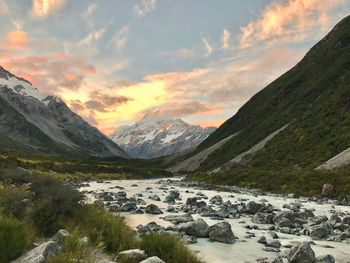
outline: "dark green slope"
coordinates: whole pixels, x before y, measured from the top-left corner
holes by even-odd
[[[199,146],[195,153],[200,151],[212,145],[226,137],[239,131],[239,135],[235,137],[223,147],[211,154],[206,161],[202,163],[201,170],[209,170],[227,162],[239,154],[249,149],[274,131],[286,124],[290,123],[287,129],[280,133],[261,150],[251,158],[247,166],[266,168],[314,168],[350,146],[350,16],[340,22],[329,34],[309,51],[303,59],[296,66],[269,85],[250,99],[233,117],[228,120]]]

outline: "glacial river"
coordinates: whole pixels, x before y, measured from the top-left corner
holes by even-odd
[[[164,227],[171,225],[171,223],[162,219],[165,215],[173,215],[176,213],[169,213],[165,211],[169,204],[162,202],[171,190],[179,190],[181,200],[176,202],[174,207],[180,209],[189,197],[195,197],[198,192],[205,194],[208,198],[206,202],[212,197],[219,194],[225,202],[229,200],[232,204],[251,201],[261,202],[263,201],[283,210],[283,204],[302,203],[302,207],[314,210],[315,215],[322,215],[331,216],[331,214],[336,212],[350,215],[350,207],[334,205],[332,201],[322,204],[308,201],[306,198],[297,199],[284,197],[275,195],[268,195],[258,196],[245,191],[237,193],[208,190],[190,187],[180,182],[180,179],[173,179],[169,180],[163,179],[156,179],[152,180],[119,180],[99,182],[90,182],[89,186],[80,188],[81,191],[89,192],[86,195],[89,201],[95,201],[95,193],[106,192],[114,192],[121,191],[114,187],[123,187],[126,193],[128,198],[133,197],[142,198],[147,204],[152,203],[158,206],[165,213],[160,215],[123,213],[127,220],[128,224],[133,228],[141,224],[145,225],[152,221]],[[257,242],[262,235],[266,236],[268,240],[272,239],[267,228],[271,225],[260,225],[258,230],[244,228],[246,224],[254,225],[251,220],[251,216],[244,215],[236,219],[224,219],[231,224],[233,232],[238,238],[234,244],[225,244],[217,242],[213,242],[206,238],[198,238],[198,243],[189,245],[205,262],[212,263],[232,262],[236,263],[243,262],[257,262],[257,259],[262,258],[274,259],[279,253],[263,251],[264,245]],[[314,240],[312,247],[317,256],[328,254],[333,255],[339,263],[350,262],[350,240],[337,242],[322,240]],[[277,232],[282,246],[280,254],[286,250],[285,246],[290,246],[296,241],[312,241],[311,237],[303,235],[299,236]],[[221,221],[211,219],[207,217],[202,217],[208,224],[211,225]],[[158,195],[162,201],[155,201],[148,198],[152,195]],[[194,219],[199,218],[199,214],[192,214]],[[247,235],[253,233],[256,237],[248,237]]]

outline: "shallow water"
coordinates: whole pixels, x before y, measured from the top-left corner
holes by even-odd
[[[245,199],[248,201],[261,201],[261,199],[265,199],[276,208],[282,209],[282,205],[297,202],[302,203],[304,208],[315,209],[315,215],[325,215],[329,217],[334,211],[350,214],[350,206],[337,206],[330,203],[324,204],[318,204],[314,202],[309,202],[305,199],[295,199],[270,195],[258,196],[254,196],[249,193],[233,193],[199,189],[188,187],[183,187],[178,184],[173,184],[163,180],[155,179],[157,180],[118,180],[101,183],[91,182],[89,187],[84,187],[79,190],[84,191],[93,191],[96,193],[103,191],[119,192],[120,190],[113,188],[117,186],[123,187],[129,198],[139,193],[143,194],[142,198],[147,204],[151,203],[156,204],[165,213],[161,215],[139,214],[122,213],[127,219],[129,225],[134,228],[140,224],[144,225],[153,221],[162,226],[168,226],[172,224],[161,218],[167,215],[179,214],[177,213],[169,213],[164,210],[168,207],[168,204],[158,201],[149,200],[148,196],[156,194],[163,200],[167,196],[170,190],[178,190],[183,201],[177,201],[174,207],[180,207],[186,202],[187,198],[196,196],[196,192],[201,192],[208,197],[207,203],[210,198],[218,194],[222,196],[224,202],[229,200],[233,203],[240,203],[240,199]],[[194,251],[197,251],[202,259],[209,263],[233,262],[237,263],[244,262],[255,262],[259,258],[266,257],[273,260],[278,254],[276,253],[263,251],[264,245],[257,242],[261,235],[265,235],[269,241],[269,230],[249,230],[243,227],[247,224],[252,224],[250,216],[243,216],[238,219],[226,219],[225,221],[229,222],[235,235],[239,239],[233,244],[225,244],[217,242],[212,242],[205,238],[198,238],[198,243],[189,245]],[[336,261],[341,263],[350,262],[350,242],[313,241],[317,244],[311,245],[317,256],[328,254],[334,255]],[[311,240],[310,236],[300,236],[284,234],[277,232],[282,246],[290,244],[294,241]],[[220,221],[204,217],[203,218],[208,224],[212,225]],[[252,238],[245,238],[247,231],[254,233],[256,236]],[[94,194],[88,194],[87,196],[90,201],[94,201]],[[259,225],[259,228],[263,228],[267,229],[269,225]],[[169,191],[161,190],[160,187],[168,187]],[[194,214],[194,219],[201,217],[197,214]],[[335,248],[325,248],[326,245],[334,247]],[[152,187],[152,190],[146,190],[147,187]],[[137,183],[137,187],[131,186]],[[185,192],[190,190],[190,194]],[[246,223],[238,223],[244,221]]]

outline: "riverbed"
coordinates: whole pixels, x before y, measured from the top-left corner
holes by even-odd
[[[336,205],[334,201],[330,200],[322,203],[318,203],[311,201],[306,198],[290,198],[283,196],[263,193],[259,195],[243,189],[233,192],[201,189],[201,187],[182,182],[182,178],[174,179],[136,180],[129,180],[93,181],[80,188],[86,195],[88,201],[92,202],[96,200],[96,194],[106,192],[126,191],[128,197],[142,198],[148,204],[152,203],[156,205],[162,210],[163,214],[157,215],[150,214],[122,213],[126,218],[129,225],[135,229],[140,224],[145,225],[151,222],[155,222],[160,225],[165,227],[173,225],[172,223],[161,219],[168,215],[184,214],[181,210],[186,202],[187,198],[196,197],[207,202],[214,196],[220,195],[224,202],[230,201],[232,204],[253,201],[271,205],[277,209],[284,210],[283,206],[287,204],[292,205],[296,203],[302,206],[302,209],[311,209],[316,216],[323,215],[329,217],[333,214],[350,215],[350,207],[346,206]],[[223,220],[231,224],[233,233],[238,239],[232,244],[227,244],[211,241],[207,238],[198,238],[197,243],[189,245],[204,261],[210,263],[233,262],[257,262],[258,259],[264,262],[268,262],[274,259],[277,255],[281,254],[297,241],[312,241],[311,237],[306,235],[285,234],[277,231],[278,239],[282,244],[280,253],[264,251],[264,244],[257,243],[259,239],[263,234],[268,240],[272,239],[270,234],[269,225],[258,225],[258,229],[248,229],[247,225],[254,225],[251,215],[240,215],[239,218],[226,218]],[[338,242],[325,240],[313,240],[312,248],[317,256],[329,254],[334,256],[337,262],[343,263],[350,262],[350,240],[348,239]],[[163,201],[171,190],[177,190],[180,194],[180,199],[173,206],[177,212],[167,212],[168,204]],[[208,217],[202,217],[210,226],[221,221]],[[162,201],[155,201],[149,198],[153,195],[158,195]],[[192,214],[194,219],[200,218],[200,214]],[[204,196],[206,199],[200,198]]]

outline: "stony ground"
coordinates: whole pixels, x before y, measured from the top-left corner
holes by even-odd
[[[313,198],[302,198],[296,199],[280,195],[274,195],[258,190],[251,191],[234,187],[221,187],[215,190],[199,184],[176,179],[165,179],[161,180],[129,180],[86,182],[82,184],[80,190],[85,193],[89,201],[102,203],[111,211],[122,211],[127,218],[129,224],[140,233],[144,233],[156,231],[168,231],[178,234],[207,262],[213,263],[220,262],[337,262],[343,263],[350,262],[350,206],[339,205],[337,201]]]

